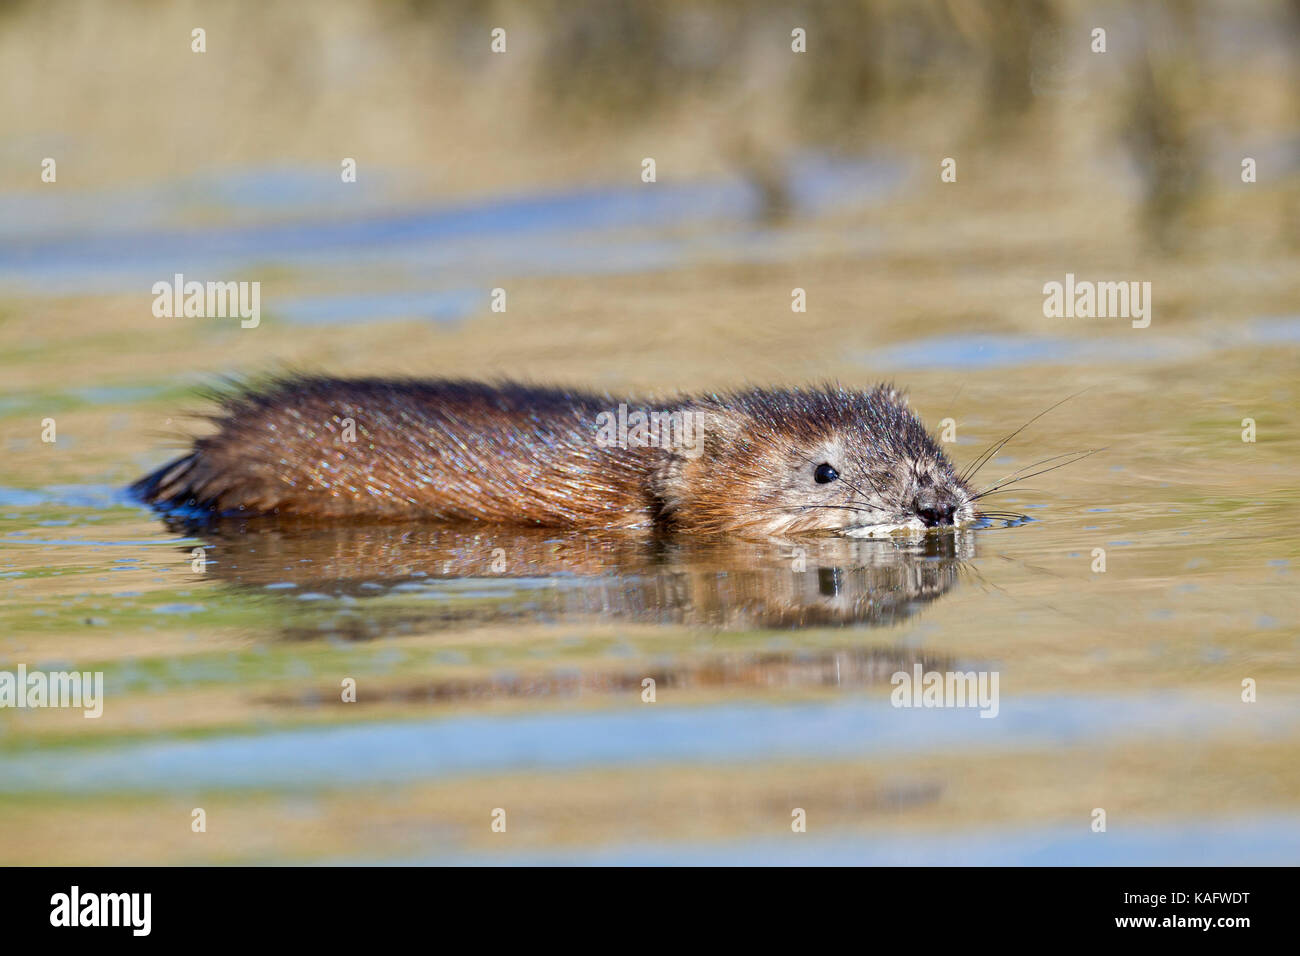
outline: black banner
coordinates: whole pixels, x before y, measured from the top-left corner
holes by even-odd
[[[1227,946],[1262,928],[1277,931],[1290,922],[1283,910],[1294,876],[1286,869],[824,869],[787,872],[627,869],[596,873],[580,868],[542,874],[529,870],[389,868],[345,869],[327,868],[18,868],[1,871],[6,942],[75,936],[79,945],[93,939],[187,941],[339,941],[341,934],[363,933],[369,943],[435,928],[456,935],[486,929],[485,939],[499,940],[502,931],[517,927],[539,941],[546,934],[570,934],[576,924],[589,940],[593,931],[674,939],[682,925],[703,921],[727,939],[756,935],[766,942],[784,931],[795,937],[832,925],[875,943],[885,939],[921,944],[969,937],[984,946],[991,930],[1000,939],[1129,937],[1146,944],[1206,938]]]

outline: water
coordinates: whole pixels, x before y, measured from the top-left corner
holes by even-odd
[[[466,290],[430,282],[430,276],[485,279],[506,271],[513,276],[569,274],[671,268],[702,254],[742,263],[776,257],[792,237],[736,227],[760,212],[759,195],[741,178],[660,186],[588,188],[413,208],[375,187],[327,191],[326,183],[338,181],[335,170],[270,171],[186,184],[210,203],[224,205],[235,197],[236,221],[198,228],[163,216],[187,210],[167,186],[142,194],[66,197],[59,193],[39,203],[26,196],[0,199],[0,217],[9,227],[0,233],[0,286],[23,294],[132,292],[178,272],[197,279],[261,269],[272,261],[278,270],[366,285],[378,274],[385,280],[371,294],[287,299],[282,306],[291,322],[369,321],[431,314],[442,319],[463,317]],[[811,155],[792,165],[788,190],[797,209],[808,214],[875,201],[902,176],[897,163],[879,160],[838,163]],[[394,280],[414,286],[397,294],[390,291]],[[281,192],[284,179],[295,181],[297,189]],[[703,236],[689,230],[701,225],[711,229]]]
[[[446,717],[430,720],[372,723],[365,726],[271,732],[253,736],[222,736],[193,741],[140,744],[111,751],[80,750],[0,760],[0,793],[188,792],[210,788],[262,788],[309,791],[338,784],[339,764],[353,768],[368,784],[401,785],[412,781],[516,770],[574,771],[592,767],[627,767],[653,772],[661,767],[791,759],[885,759],[933,755],[969,747],[995,752],[1071,747],[1117,735],[1138,720],[1151,738],[1210,733],[1239,724],[1239,731],[1287,740],[1298,730],[1300,707],[1261,704],[1259,720],[1242,721],[1237,704],[1207,705],[1200,699],[1165,694],[1135,707],[1129,700],[1025,695],[1012,699],[987,722],[976,709],[923,709],[914,713],[893,706],[881,695],[860,695],[831,703],[727,705],[673,708],[618,708],[606,711],[485,717]],[[511,683],[545,691],[549,685],[514,678],[489,689],[504,697]],[[764,663],[775,673],[789,664]]]
[[[1293,310],[1157,312],[1149,331],[1101,321],[1043,326],[1037,287],[1061,265],[1007,253],[978,265],[1017,306],[1019,327],[982,327],[954,311],[947,260],[889,263],[909,233],[875,205],[902,181],[895,161],[832,162],[807,156],[791,172],[792,220],[769,224],[741,180],[673,183],[655,193],[613,185],[458,203],[401,204],[398,175],[380,175],[340,206],[322,174],[277,168],[86,197],[4,198],[0,255],[4,391],[0,401],[0,667],[103,672],[104,713],[0,708],[0,862],[1293,863],[1300,859],[1300,608],[1295,600],[1300,466],[1292,422],[1300,344]],[[252,521],[205,529],[160,520],[122,494],[127,483],[166,459],[206,405],[196,390],[221,376],[287,367],[358,373],[513,374],[620,389],[705,389],[745,380],[898,379],[931,427],[952,416],[959,464],[1056,401],[1087,387],[1003,450],[980,474],[989,481],[1053,454],[1105,445],[1104,453],[1010,490],[999,505],[1034,518],[919,539],[751,541],[419,525],[299,527]],[[266,277],[264,327],[152,318],[149,286],[176,273]],[[998,710],[893,707],[896,674],[923,671],[998,674]],[[790,318],[791,287],[809,288],[810,313]],[[510,312],[489,312],[489,291],[509,286]],[[496,808],[507,812],[509,840],[489,829]],[[208,835],[190,833],[193,808],[207,811]],[[1179,283],[1155,265],[1157,297]],[[213,205],[224,217],[204,227],[190,220]],[[44,418],[57,421],[57,443],[41,441]],[[790,831],[795,809],[807,812],[808,833]]]

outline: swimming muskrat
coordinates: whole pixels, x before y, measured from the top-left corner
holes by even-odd
[[[640,405],[656,409],[669,440],[626,410],[631,404],[588,393],[510,383],[308,377],[278,380],[261,389],[243,388],[222,396],[217,433],[194,440],[192,452],[138,481],[131,490],[157,508],[209,515],[273,514],[313,518],[436,519],[595,529],[661,527],[685,531],[768,534],[825,531],[859,534],[965,524],[975,519],[974,495],[896,389],[883,385],[862,391],[840,387],[750,389]]]

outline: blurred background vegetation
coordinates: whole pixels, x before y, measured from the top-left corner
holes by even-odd
[[[1300,1],[1087,3],[1064,0],[541,0],[364,2],[94,3],[7,1],[0,4],[0,168],[7,188],[39,188],[36,161],[58,155],[69,187],[144,181],[232,164],[317,163],[344,155],[393,168],[431,194],[467,194],[594,181],[629,182],[643,156],[655,156],[664,177],[684,180],[724,170],[742,170],[763,192],[769,216],[785,212],[782,171],[793,152],[815,148],[849,155],[881,151],[918,158],[921,174],[935,177],[940,157],[959,157],[960,181],[1002,185],[1024,197],[1118,195],[1132,223],[1164,249],[1216,241],[1216,230],[1251,206],[1249,242],[1296,241],[1300,210]],[[1261,188],[1243,192],[1239,164],[1244,155],[1258,159]],[[486,56],[490,28],[507,29],[508,55]],[[191,28],[207,30],[208,54],[198,62],[188,48]],[[806,29],[808,53],[791,55],[790,31]],[[1106,53],[1092,52],[1091,30],[1106,29]]]

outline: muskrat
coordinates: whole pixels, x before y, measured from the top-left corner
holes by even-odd
[[[975,519],[975,496],[897,390],[887,384],[860,391],[831,385],[802,388],[755,388],[644,405],[680,425],[678,440],[664,441],[658,432],[632,429],[631,440],[606,441],[612,421],[632,423],[626,403],[589,393],[511,383],[302,377],[274,381],[262,388],[242,387],[222,396],[217,432],[194,441],[191,452],[135,483],[133,492],[159,508],[210,516],[273,514],[317,519],[472,520],[505,524],[596,529],[665,527],[680,531],[767,534],[826,532],[868,534],[899,528],[917,530],[966,524]]]

